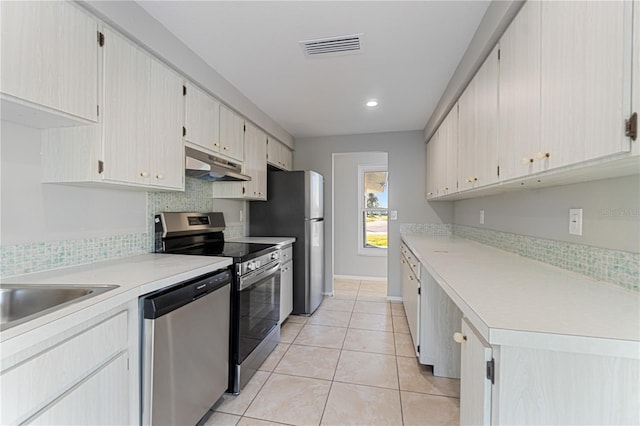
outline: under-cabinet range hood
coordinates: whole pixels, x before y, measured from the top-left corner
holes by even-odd
[[[252,177],[242,174],[241,165],[234,163],[187,145],[185,146],[186,170],[186,175],[210,181],[250,181]]]

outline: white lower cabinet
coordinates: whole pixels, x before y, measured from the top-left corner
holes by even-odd
[[[491,411],[492,381],[487,376],[488,371],[495,372],[495,365],[492,361],[492,348],[479,334],[465,317],[462,322],[461,363],[460,413],[460,425],[491,425]]]
[[[407,247],[402,245],[401,271],[402,297],[404,308],[406,315],[410,332],[413,342],[416,355],[418,352],[418,348],[421,343],[420,338],[420,280],[419,273],[416,275],[416,268],[411,268],[415,264],[418,272],[419,270],[419,264],[415,257]]]
[[[293,309],[293,262],[286,262],[281,267],[281,274],[280,319],[281,324],[291,313]]]
[[[133,305],[127,305],[108,314],[104,314],[71,329],[59,333],[43,342],[33,344],[10,356],[3,356],[0,377],[0,386],[2,397],[1,424],[96,424],[128,424],[138,416],[131,409],[137,382],[136,369],[129,369],[130,356],[133,363],[137,362],[136,355],[131,353],[131,345],[138,340],[130,337],[129,332],[132,328],[132,321],[137,321],[137,315],[131,312]]]

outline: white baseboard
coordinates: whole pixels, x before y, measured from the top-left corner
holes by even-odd
[[[334,279],[339,279],[356,280],[377,281],[384,282],[388,281],[386,277],[377,277],[365,276],[345,275],[334,275]]]
[[[392,296],[387,296],[386,299],[387,301],[394,302],[401,302],[403,301],[402,297]]]
[[[332,291],[330,292],[324,292],[322,293],[324,297],[325,296],[334,296],[334,292]]]

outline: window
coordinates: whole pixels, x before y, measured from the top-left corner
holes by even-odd
[[[388,174],[386,166],[358,166],[359,178],[359,195],[360,199],[359,204],[359,239],[358,254],[373,255],[386,256],[386,250],[388,246]]]

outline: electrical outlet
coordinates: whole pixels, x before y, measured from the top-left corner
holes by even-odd
[[[581,236],[582,234],[583,210],[584,209],[570,209],[569,214],[569,234]]]
[[[392,210],[390,211],[389,220],[397,220],[397,210]]]
[[[485,222],[485,210],[480,210],[479,221],[480,224],[484,224]]]

